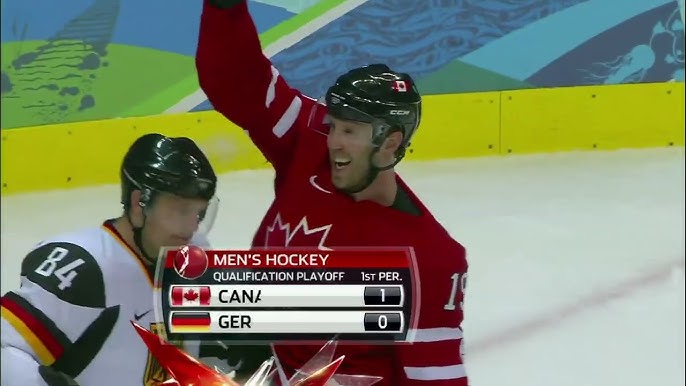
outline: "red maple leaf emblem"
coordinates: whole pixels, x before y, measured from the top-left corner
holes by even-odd
[[[195,301],[199,296],[198,292],[197,294],[193,289],[191,289],[186,292],[183,295],[186,300],[191,301]]]
[[[290,223],[284,223],[279,213],[277,214],[272,225],[267,227],[266,234],[265,243],[267,247],[317,247],[320,249],[328,249],[325,245],[326,239],[331,229],[332,224],[328,224],[320,227],[310,227],[306,216],[302,218],[298,224],[292,228]]]

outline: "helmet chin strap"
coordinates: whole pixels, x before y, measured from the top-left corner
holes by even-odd
[[[374,164],[373,159],[375,155],[379,150],[381,146],[375,146],[369,157],[369,167],[368,172],[363,182],[351,188],[343,189],[344,192],[348,194],[353,194],[358,193],[364,190],[370,186],[374,181],[377,177],[380,172],[391,169],[397,165],[401,161],[403,157],[398,156],[393,163],[383,167],[379,167]]]
[[[143,218],[143,226],[139,227],[136,227],[131,219],[130,214],[127,214],[127,219],[132,227],[134,239],[134,244],[138,249],[142,257],[148,262],[152,264],[155,261],[148,255],[143,246],[142,239],[142,231],[145,225],[146,217],[144,213]]]
[[[142,232],[147,220],[146,209],[147,204],[150,200],[151,192],[146,192],[144,195],[144,201],[139,201],[138,205],[142,207],[143,224],[139,227],[135,226],[131,218],[130,210],[128,211],[126,216],[131,226],[133,231],[134,241],[135,246],[137,247],[142,257],[150,264],[154,264],[155,259],[148,255],[143,245],[142,238]]]

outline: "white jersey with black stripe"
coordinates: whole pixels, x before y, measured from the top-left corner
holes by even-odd
[[[51,365],[75,376],[76,381],[82,386],[97,385],[137,385],[152,386],[167,380],[166,374],[149,355],[147,348],[131,324],[131,320],[151,330],[157,330],[156,315],[153,309],[155,292],[151,272],[121,237],[108,221],[101,226],[55,237],[36,246],[22,261],[21,287],[3,295],[1,336],[3,355],[3,385],[12,386],[16,385],[43,384],[37,372],[38,364]],[[75,343],[89,329],[89,344]],[[206,240],[193,240],[193,243],[205,246]]]

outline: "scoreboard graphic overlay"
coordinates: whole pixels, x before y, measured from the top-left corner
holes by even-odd
[[[335,337],[340,341],[357,341],[385,343],[409,341],[408,331],[414,328],[418,312],[419,287],[413,251],[407,248],[383,249],[352,249],[331,251],[282,249],[254,250],[203,250],[195,245],[164,251],[156,277],[160,298],[156,300],[168,341],[213,340],[249,342],[325,341]]]

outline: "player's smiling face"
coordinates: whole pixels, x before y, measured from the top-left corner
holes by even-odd
[[[389,134],[377,150],[373,145],[373,129],[372,124],[339,119],[334,117],[329,117],[329,124],[330,128],[327,139],[333,184],[339,190],[354,192],[366,187],[372,164],[380,168],[384,168],[392,164],[395,158],[394,154],[402,142],[402,135],[400,131],[395,131]]]
[[[370,170],[370,158],[373,150],[372,143],[372,124],[351,121],[330,117],[330,128],[327,141],[332,172],[332,183],[339,190],[352,190],[365,183]]]

